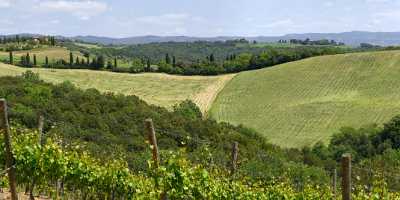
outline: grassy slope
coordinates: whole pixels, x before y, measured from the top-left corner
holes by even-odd
[[[216,119],[249,126],[264,134],[273,142],[282,146],[291,147],[298,147],[312,144],[318,141],[325,141],[342,126],[353,126],[358,127],[364,124],[373,123],[379,124],[400,113],[400,51],[363,53],[317,57],[285,64],[271,68],[241,73],[228,83],[218,96],[210,111],[210,115]]]
[[[221,89],[234,75],[229,75],[209,77],[193,76],[177,76],[162,74],[151,73],[143,74],[128,74],[107,72],[103,71],[81,70],[64,70],[32,68],[31,70],[40,74],[41,78],[48,82],[59,83],[67,80],[84,89],[91,88],[95,88],[104,92],[111,92],[137,95],[149,103],[161,106],[170,107],[175,104],[187,99],[191,99],[199,105],[204,113],[209,108],[216,95]],[[23,72],[28,69],[0,63],[0,76],[11,75],[19,75]]]

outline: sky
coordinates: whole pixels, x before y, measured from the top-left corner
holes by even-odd
[[[171,36],[172,35],[203,36],[207,37],[218,36],[272,36],[293,33],[305,33],[316,32],[320,33],[356,31],[380,31],[387,32],[400,31],[400,0],[264,0],[0,0],[0,34],[33,33],[70,36],[83,35],[92,35],[114,37],[123,37],[149,35]]]

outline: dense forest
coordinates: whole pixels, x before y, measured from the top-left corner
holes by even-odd
[[[155,124],[159,146],[162,155],[171,150],[176,151],[184,149],[184,154],[192,163],[196,163],[211,167],[215,166],[225,168],[229,166],[231,146],[235,140],[239,143],[241,160],[238,173],[256,180],[270,181],[283,175],[298,189],[303,188],[306,182],[329,184],[331,171],[337,167],[342,154],[350,152],[354,157],[355,171],[359,176],[358,183],[369,184],[377,173],[367,173],[362,170],[369,170],[382,173],[383,179],[388,181],[388,187],[399,190],[400,184],[388,172],[398,171],[400,154],[398,138],[400,134],[400,117],[396,117],[382,127],[374,125],[369,125],[360,129],[348,128],[341,129],[332,138],[328,146],[321,143],[300,149],[284,149],[268,143],[268,138],[264,138],[253,130],[240,126],[233,126],[226,123],[219,123],[211,119],[203,119],[201,112],[192,102],[186,101],[174,107],[173,111],[169,111],[163,108],[149,105],[134,96],[127,96],[111,94],[102,94],[95,89],[83,90],[78,89],[68,82],[57,85],[48,84],[41,81],[38,75],[28,71],[20,77],[6,77],[0,78],[0,97],[5,98],[9,101],[10,109],[10,118],[14,124],[19,124],[29,128],[35,128],[37,124],[37,115],[44,116],[46,137],[58,140],[66,147],[76,144],[89,151],[94,156],[104,160],[118,158],[125,160],[131,170],[144,172],[148,170],[147,161],[150,153],[145,142],[144,129],[144,119],[152,118]]]

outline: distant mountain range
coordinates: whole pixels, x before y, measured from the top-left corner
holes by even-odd
[[[289,34],[281,36],[268,36],[248,37],[232,36],[210,37],[199,37],[177,36],[142,36],[122,38],[99,37],[95,36],[78,36],[70,38],[87,42],[105,44],[142,44],[154,42],[167,42],[171,41],[176,42],[183,42],[206,41],[223,41],[244,38],[251,41],[264,42],[275,42],[282,39],[284,40],[295,39],[307,39],[316,40],[325,39],[334,40],[338,42],[343,42],[348,45],[357,46],[361,43],[369,43],[377,45],[385,46],[394,45],[400,45],[400,32],[373,32],[355,31],[350,32],[336,33],[315,33],[293,34]]]
[[[68,38],[74,40],[78,40],[86,42],[104,44],[106,45],[111,44],[117,45],[124,44],[143,44],[155,42],[184,42],[207,41],[224,41],[244,38],[251,41],[264,42],[275,42],[279,40],[300,39],[304,39],[308,38],[312,40],[316,40],[325,39],[334,40],[338,42],[342,42],[348,45],[357,46],[361,43],[370,43],[376,45],[386,46],[393,45],[400,45],[400,32],[375,32],[355,31],[350,32],[336,33],[315,33],[293,34],[289,34],[281,36],[265,36],[251,37],[231,36],[209,37],[172,36],[141,36],[121,38],[104,37],[94,36],[81,36],[69,37],[57,36],[60,38]],[[30,34],[34,36],[38,34]],[[30,35],[25,33],[24,33],[24,35]]]

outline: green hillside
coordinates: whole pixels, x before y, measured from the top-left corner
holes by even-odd
[[[210,111],[211,116],[220,121],[226,121],[236,124],[243,124],[256,130],[267,136],[271,142],[287,147],[298,147],[312,144],[318,141],[323,141],[327,142],[331,135],[344,126],[351,126],[358,127],[364,124],[373,123],[381,124],[400,112],[400,51],[388,51],[384,52],[356,53],[351,54],[317,57],[281,65],[271,68],[241,73],[228,83],[218,96]]]

